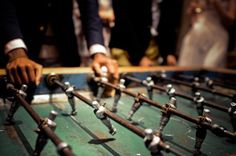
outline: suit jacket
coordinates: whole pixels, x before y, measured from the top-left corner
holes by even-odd
[[[26,44],[28,51],[28,55],[33,59],[37,61],[40,49],[43,42],[46,31],[46,27],[50,21],[52,27],[56,45],[58,46],[62,62],[64,66],[78,66],[80,63],[80,59],[78,51],[76,37],[74,32],[74,28],[72,16],[73,2],[72,0],[6,0],[2,0],[0,8],[0,28],[0,37],[1,51],[3,51],[3,46],[9,41],[16,38],[22,38]],[[96,43],[103,45],[102,29],[102,25],[99,17],[98,16],[98,5],[96,0],[77,0],[80,8],[82,22],[83,26],[83,30],[87,39],[88,47]]]
[[[151,36],[150,32],[150,28],[152,23],[151,4],[151,0],[138,0],[134,1],[130,0],[113,0],[113,7],[115,15],[115,27],[113,28],[111,33],[110,48],[118,48],[126,50],[129,54],[130,56],[130,60],[133,64],[137,65],[139,61],[144,55],[145,51],[148,47]]]

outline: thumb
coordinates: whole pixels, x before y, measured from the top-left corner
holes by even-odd
[[[101,76],[102,74],[101,69],[99,68],[101,68],[99,64],[98,63],[94,63],[92,67],[93,70],[97,76]]]

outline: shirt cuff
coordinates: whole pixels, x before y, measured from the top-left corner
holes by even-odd
[[[18,48],[22,48],[27,50],[27,48],[25,44],[22,39],[18,38],[19,39],[14,39],[10,41],[5,45],[5,50],[4,48],[5,54],[6,54],[11,51]]]
[[[91,56],[98,53],[102,53],[106,55],[108,55],[107,52],[106,48],[102,45],[100,44],[95,44],[89,47],[91,48],[89,48],[90,54]]]

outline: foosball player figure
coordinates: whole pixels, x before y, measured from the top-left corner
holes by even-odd
[[[66,82],[64,83],[67,88],[65,91],[66,96],[67,94],[68,100],[68,101],[72,109],[70,114],[72,115],[76,115],[77,113],[76,109],[75,98],[73,94],[74,90],[75,90],[75,86],[71,86],[69,82]]]
[[[147,79],[142,82],[147,88],[147,91],[149,99],[151,99],[152,101],[153,97],[153,87],[152,87],[154,84],[154,80],[153,82],[152,77],[149,76],[146,78]]]
[[[131,110],[129,111],[127,119],[131,121],[133,116],[138,109],[140,108],[143,103],[143,101],[141,101],[139,97],[141,96],[144,97],[146,96],[143,94],[138,93],[137,97],[134,98],[134,102],[132,106],[131,105]]]
[[[97,100],[100,101],[105,90],[105,85],[104,85],[100,83],[98,84],[99,88],[98,86]],[[102,73],[101,78],[102,83],[103,82],[108,82],[108,79],[107,74],[108,70],[107,67],[103,66],[101,68]]]
[[[48,118],[49,119],[52,121],[56,121],[55,120],[58,114],[55,110],[52,110],[49,115]]]
[[[200,124],[198,126],[197,124],[196,132],[195,147],[194,145],[195,150],[194,152],[194,156],[200,156],[201,154],[201,147],[203,142],[206,137],[207,133],[207,129]],[[204,109],[203,114],[200,118],[200,122],[203,123],[211,124],[212,120],[209,117],[209,112],[211,112],[207,109]]]
[[[205,80],[206,86],[212,89],[214,89],[214,84],[213,80],[208,77],[205,77]]]
[[[169,97],[170,100],[172,97],[175,97],[175,93],[176,91],[172,84],[167,84],[166,87],[166,92]]]
[[[198,77],[194,77],[194,80],[192,84],[192,92],[194,93],[198,91],[198,87],[200,86],[199,78]]]
[[[203,114],[204,107],[203,102],[204,102],[204,98],[205,97],[201,96],[200,92],[195,92],[194,98],[193,101],[195,103],[199,117],[200,116],[204,115]]]
[[[43,149],[47,143],[48,139],[48,137],[42,130],[43,126],[46,126],[50,128],[54,131],[56,128],[56,123],[54,121],[58,113],[55,111],[51,111],[48,117],[49,118],[44,119],[35,132],[38,133],[38,136],[36,141],[35,148],[33,152],[32,156],[39,156],[41,153]]]
[[[164,70],[162,70],[160,75],[162,79],[163,78],[166,78],[167,76],[166,71]]]
[[[116,134],[116,130],[114,126],[112,125],[110,120],[106,115],[105,113],[106,109],[106,108],[98,103],[98,101],[93,101],[92,104],[94,108],[94,113],[98,119],[100,119],[103,123],[109,130],[109,133],[112,135]]]
[[[114,98],[114,102],[111,110],[113,112],[117,112],[117,109],[118,103],[121,97],[122,92],[121,91],[121,90],[126,88],[125,83],[125,79],[120,79],[119,85],[119,89],[116,89]]]
[[[145,145],[149,151],[150,151],[152,156],[162,156],[163,154],[161,153],[161,149],[159,145],[160,141],[161,143],[161,138],[155,135],[154,134],[153,130],[151,129],[145,129],[145,134],[144,141]]]
[[[165,71],[163,70],[159,73],[154,75],[153,78],[155,81],[155,82],[160,83],[164,83],[165,79],[167,76]]]
[[[164,105],[162,111],[162,115],[160,121],[159,128],[158,132],[159,131],[161,135],[162,133],[162,132],[169,121],[169,120],[171,116],[171,114],[168,110],[169,108],[176,109],[176,103],[177,103],[175,98],[173,97],[172,97],[167,104]]]
[[[11,103],[12,101],[11,106],[6,119],[5,118],[5,123],[3,124],[8,125],[15,123],[13,121],[13,117],[15,113],[18,109],[20,106],[20,105],[17,100],[13,97],[14,98],[10,99]],[[26,98],[27,94],[26,95],[27,85],[23,84],[21,87],[20,91],[19,89],[19,94],[24,98]]]
[[[230,107],[228,110],[229,115],[231,120],[231,123],[233,127],[233,131],[236,132],[236,102],[231,102]]]

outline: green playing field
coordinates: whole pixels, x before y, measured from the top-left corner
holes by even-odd
[[[47,117],[51,110],[57,111],[58,115],[55,121],[57,125],[55,132],[62,140],[70,145],[75,155],[87,156],[106,156],[110,155],[133,156],[146,156],[151,155],[146,147],[142,138],[118,123],[112,120],[111,121],[118,132],[114,135],[109,134],[109,131],[99,119],[95,115],[93,111],[94,109],[77,98],[76,101],[77,115],[73,116],[69,115],[71,108],[64,93],[55,93],[50,96],[46,94],[35,96],[32,107],[42,118]],[[14,116],[16,122],[14,126],[4,126],[3,123],[9,108],[9,104],[1,104],[0,111],[0,137],[1,141],[0,146],[0,151],[2,156],[9,155],[13,156],[26,155],[30,155],[35,147],[36,139],[38,135],[33,131],[37,128],[36,124],[23,107],[19,108]],[[171,115],[170,119],[163,131],[163,140],[172,147],[185,155],[193,155],[196,135],[196,124],[190,122],[178,116]],[[228,155],[232,155],[236,154],[235,144],[229,138],[217,136],[208,130],[206,138],[203,143],[201,150],[203,155],[212,155],[217,156]],[[131,121],[127,121],[142,129],[150,128],[156,131],[159,127],[162,111],[158,108],[151,106],[147,103],[143,103],[137,112],[133,116]],[[212,120],[212,124],[216,123],[223,126],[232,132],[233,131],[228,113],[206,106],[203,108],[211,110],[209,115]],[[134,98],[123,93],[119,101],[117,115],[123,119],[127,119],[129,113],[134,102]],[[177,97],[177,111],[181,112],[194,118],[198,118],[196,107],[193,102],[183,98]],[[225,107],[229,107],[231,99],[216,96],[202,91],[202,94],[206,99]],[[154,90],[153,95],[153,101],[157,102],[162,105],[168,103],[169,99],[166,93]],[[42,151],[42,156],[51,156],[58,155],[56,148],[50,140]],[[134,93],[142,93],[146,94],[146,88],[136,84],[126,89]],[[175,85],[176,90],[184,94],[191,95],[191,91],[187,87],[183,87],[179,85]],[[103,98],[102,102],[106,103],[105,107],[111,109],[114,100],[114,96],[109,98]],[[89,98],[91,92],[82,90],[77,92]],[[174,155],[163,151],[163,155]]]

